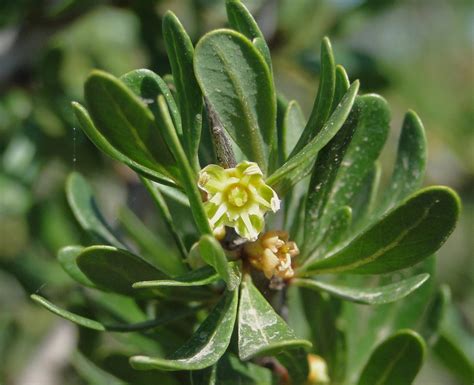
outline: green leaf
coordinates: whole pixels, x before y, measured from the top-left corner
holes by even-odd
[[[198,171],[199,163],[197,158],[199,143],[201,135],[203,102],[201,93],[195,77],[193,67],[194,53],[194,49],[190,38],[176,16],[170,10],[164,15],[162,24],[163,30],[163,36],[172,70],[173,77],[180,109],[183,128],[183,139],[185,151],[189,157],[191,165]]]
[[[215,282],[219,280],[220,276],[213,268],[209,266],[205,266],[196,270],[191,271],[187,273],[172,280],[163,280],[145,281],[137,282],[133,284],[133,288],[137,289],[142,288],[166,287],[185,286],[202,286],[210,284]]]
[[[181,255],[182,259],[174,258],[173,263],[173,269],[178,273],[183,273],[186,269],[183,264],[182,258],[184,260],[187,256],[187,250],[181,237],[177,230],[170,211],[167,204],[162,195],[160,191],[154,186],[152,182],[146,179],[141,177],[140,179],[143,184],[147,190],[150,194],[160,214],[160,217],[163,219],[168,230],[174,239],[177,247]],[[169,275],[175,275],[174,273]]]
[[[161,132],[162,128],[157,126],[153,114],[144,101],[134,94],[122,81],[107,73],[97,70],[92,72],[86,81],[84,90],[86,102],[94,124],[104,137],[119,151],[137,163],[172,178],[176,178],[178,172],[175,161],[165,142]]]
[[[239,357],[243,360],[247,360],[256,356],[267,355],[275,355],[287,349],[293,349],[301,347],[311,347],[311,343],[305,340],[297,339],[294,333],[288,326],[284,320],[276,313],[268,302],[253,284],[250,277],[246,276],[241,285],[241,289],[238,320],[238,337]]]
[[[241,33],[249,39],[260,52],[264,58],[271,72],[272,67],[270,51],[268,45],[266,44],[264,36],[254,18],[244,4],[239,0],[226,0],[226,8],[228,20],[230,27]]]
[[[355,81],[351,86],[341,102],[321,130],[309,143],[271,175],[270,175],[266,182],[279,191],[285,191],[289,189],[297,182],[303,178],[306,174],[314,161],[316,155],[336,134],[343,125],[351,110],[359,87],[359,82]]]
[[[304,233],[304,250],[311,251],[316,247],[323,234],[323,229],[327,226],[321,219],[323,216],[327,203],[333,190],[335,181],[346,152],[350,144],[355,131],[357,127],[357,123],[354,112],[352,112],[342,127],[326,146],[318,153],[317,159],[313,169],[307,195],[306,202]]]
[[[317,292],[303,288],[298,288],[301,298],[303,304],[303,308],[309,328],[311,340],[313,344],[312,352],[324,358],[327,364],[329,376],[333,382],[337,384],[342,383],[346,375],[347,357],[347,348],[345,326],[341,321],[341,315],[342,301],[336,298],[330,296],[324,292]]]
[[[267,173],[270,151],[276,139],[276,98],[270,71],[260,53],[245,36],[237,32],[230,30],[221,29],[210,32],[203,37],[196,46],[194,67],[197,79],[204,94],[218,115],[224,127],[246,156],[247,160],[257,162],[264,173]]]
[[[393,173],[391,179],[384,196],[383,202],[378,209],[382,213],[404,199],[410,194],[422,186],[425,171],[427,152],[426,138],[423,125],[421,121],[414,111],[409,111],[405,116],[399,141],[397,157]]]
[[[171,118],[167,105],[163,96],[159,96],[158,101],[158,110],[159,112],[158,119],[163,129],[163,133],[168,144],[176,160],[180,170],[180,180],[188,197],[192,213],[196,224],[201,234],[213,234],[202,203],[202,199],[197,184],[197,177],[190,164],[189,160],[184,151],[178,137]]]
[[[463,384],[471,384],[474,377],[474,337],[463,320],[462,316],[452,303],[446,309],[446,313],[442,322],[439,333],[439,337],[433,347],[436,356],[453,375]]]
[[[445,317],[446,312],[451,300],[451,294],[449,286],[445,285],[441,285],[436,291],[427,308],[424,315],[419,329],[422,336],[429,346],[432,347],[437,342],[442,323]]]
[[[265,368],[250,362],[242,362],[235,356],[233,354],[227,353],[219,360],[217,364],[210,368],[199,371],[191,372],[191,385],[218,385],[222,384],[229,385],[274,385],[271,371]]]
[[[408,385],[412,384],[422,365],[425,353],[425,344],[422,338],[416,332],[409,330],[405,330],[397,333],[387,339],[375,349],[365,367],[358,381],[358,385]]]
[[[66,184],[66,194],[68,202],[77,220],[83,229],[93,236],[96,240],[119,247],[123,246],[121,242],[115,237],[103,217],[98,208],[90,186],[82,175],[77,172],[72,172],[68,177]]]
[[[329,273],[339,273],[349,271],[354,274],[379,274],[395,271],[414,265],[432,254],[441,247],[455,227],[460,208],[460,201],[455,192],[446,187],[439,186],[424,189],[414,194],[398,207],[391,211],[383,218],[354,239],[345,247],[324,259],[318,260],[310,263],[299,270],[305,275]]]
[[[331,113],[331,108],[334,95],[336,77],[335,76],[335,64],[330,40],[326,37],[324,37],[321,44],[321,70],[320,83],[315,101],[310,116],[302,134],[292,152],[290,158],[299,153],[312,139],[318,135],[325,125],[327,120]]]
[[[54,314],[83,327],[94,330],[99,331],[124,332],[129,332],[146,330],[158,327],[190,316],[196,313],[199,307],[178,309],[171,313],[158,316],[154,319],[128,324],[107,324],[73,313],[54,304],[42,297],[34,293],[30,298]]]
[[[289,102],[289,103],[285,112],[283,120],[284,139],[284,143],[280,144],[284,147],[285,160],[294,148],[296,144],[304,129],[306,120],[302,111],[302,110],[297,101],[293,100]]]
[[[180,113],[172,94],[165,81],[157,74],[147,69],[138,69],[129,72],[121,76],[120,79],[126,86],[145,102],[147,106],[152,112],[156,119],[157,109],[157,100],[158,96],[163,95],[167,103],[175,127],[179,135],[182,136],[182,125]]]
[[[450,337],[442,333],[433,348],[438,359],[449,369],[452,374],[462,382],[462,384],[471,385],[474,377],[474,366],[458,343],[457,343]]]
[[[227,284],[228,290],[233,290],[238,287],[241,277],[238,265],[234,264],[229,264],[227,258],[223,249],[219,242],[212,236],[205,235],[200,238],[199,247],[200,255],[204,261],[215,268],[218,273]]]
[[[123,228],[126,232],[139,248],[141,258],[152,265],[159,270],[169,276],[174,276],[183,274],[188,270],[182,259],[176,254],[174,250],[167,246],[163,240],[157,236],[127,207],[123,207],[119,212],[118,218]]]
[[[79,283],[87,287],[96,287],[84,274],[77,265],[77,258],[79,254],[83,251],[84,247],[80,246],[67,246],[59,250],[57,257],[60,264],[69,276]]]
[[[159,369],[160,370],[197,370],[206,368],[216,363],[225,352],[229,344],[234,326],[237,311],[238,297],[238,290],[227,291],[220,301],[193,335],[190,340],[181,347],[168,359],[143,356],[133,356],[130,360],[131,365],[136,369],[143,370]]]
[[[63,318],[81,326],[91,329],[99,331],[106,331],[105,327],[100,322],[75,314],[70,312],[55,305],[44,298],[36,294],[30,296],[32,300],[41,305],[53,313]]]
[[[125,155],[113,146],[95,126],[89,114],[85,108],[77,102],[73,102],[72,105],[75,115],[83,131],[88,137],[100,150],[113,159],[118,161],[126,165],[138,173],[160,183],[173,186],[176,184],[174,180],[161,172],[145,166],[139,163]]]
[[[387,102],[379,96],[370,94],[356,97],[350,118],[355,126],[355,131],[350,144],[341,163],[335,180],[333,184],[333,188],[327,200],[328,204],[324,214],[329,217],[332,213],[340,207],[347,205],[351,206],[352,201],[366,179],[366,177],[371,170],[381,151],[388,136],[390,119],[390,111]]]
[[[308,377],[310,368],[309,367],[308,356],[304,349],[300,348],[280,352],[277,356],[278,361],[288,370],[289,375],[291,379],[291,383],[296,384],[304,384]]]
[[[77,263],[81,271],[99,288],[109,291],[131,296],[135,296],[139,293],[132,288],[132,284],[139,281],[152,280],[163,277],[162,273],[144,260],[128,251],[109,246],[91,246],[84,249],[77,258]]]
[[[305,279],[296,279],[292,280],[292,284],[303,287],[315,290],[328,292],[329,294],[341,299],[357,303],[375,305],[393,302],[408,295],[419,287],[429,278],[429,274],[422,274],[391,284],[385,286],[369,288],[359,287],[349,287],[336,285],[320,281]]]
[[[347,74],[343,66],[339,65],[336,65],[335,70],[335,87],[334,96],[332,104],[331,111],[334,111],[337,107],[337,106],[341,101],[344,95],[350,87],[350,82]]]
[[[314,260],[325,256],[342,241],[344,240],[352,221],[352,209],[345,205],[335,212],[320,243],[313,253],[309,254],[309,257],[307,263],[310,263],[310,260]],[[303,253],[302,257],[304,257]]]

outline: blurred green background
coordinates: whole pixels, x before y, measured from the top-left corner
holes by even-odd
[[[161,35],[161,17],[168,8],[176,13],[194,40],[210,29],[225,25],[224,0],[133,0],[104,1],[82,0],[0,0],[0,384],[25,385],[44,385],[90,383],[80,378],[84,364],[79,358],[70,358],[75,342],[74,328],[32,304],[27,295],[38,290],[64,297],[76,289],[54,258],[61,246],[80,243],[83,237],[67,206],[63,188],[66,175],[73,170],[83,172],[93,184],[109,221],[117,224],[119,209],[128,203],[153,229],[161,225],[145,210],[149,204],[131,172],[99,153],[76,126],[70,106],[71,100],[82,100],[82,85],[91,68],[100,68],[117,75],[143,66],[163,75],[170,72]],[[345,66],[351,79],[360,78],[363,92],[381,93],[392,107],[392,132],[382,157],[383,162],[389,164],[393,161],[401,121],[407,108],[417,111],[425,125],[429,146],[429,157],[426,184],[447,184],[461,193],[463,212],[457,230],[439,253],[437,280],[450,286],[464,332],[471,334],[474,327],[474,264],[472,256],[474,245],[474,8],[471,0],[249,0],[244,2],[254,13],[271,47],[277,87],[288,99],[298,99],[307,115],[312,105],[318,84],[320,40],[325,34],[331,38],[337,61]],[[457,384],[455,377],[431,356],[417,381],[418,385]],[[467,347],[468,353],[474,360],[474,346]],[[63,368],[70,359],[73,367]]]

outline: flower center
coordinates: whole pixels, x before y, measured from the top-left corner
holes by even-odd
[[[248,192],[246,187],[242,186],[243,185],[236,184],[229,189],[227,193],[227,198],[228,202],[234,206],[238,207],[242,207],[243,206],[248,202],[249,196]]]

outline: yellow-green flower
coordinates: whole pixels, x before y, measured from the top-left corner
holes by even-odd
[[[280,201],[275,191],[264,182],[262,172],[256,163],[245,161],[232,168],[225,169],[217,165],[207,165],[199,174],[198,185],[207,195],[204,205],[210,223],[215,232],[221,231],[224,226],[233,227],[239,236],[251,240],[255,240],[264,227],[264,215],[269,210],[276,212],[280,207]]]

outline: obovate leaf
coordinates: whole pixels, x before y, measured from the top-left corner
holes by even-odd
[[[101,289],[131,296],[140,294],[132,288],[132,284],[138,281],[153,280],[164,276],[162,273],[151,265],[139,257],[125,250],[109,246],[92,246],[83,249],[77,258],[77,264],[86,277]]]
[[[264,36],[252,15],[243,3],[239,0],[226,0],[226,6],[227,16],[230,27],[241,33],[249,39],[261,53],[265,60],[271,72],[272,68],[271,57],[269,48],[265,40]]]
[[[164,15],[162,24],[163,28],[163,36],[172,70],[173,77],[180,109],[183,127],[183,134],[182,139],[186,153],[189,157],[191,165],[198,171],[199,163],[197,158],[199,143],[201,135],[203,102],[202,95],[194,74],[193,63],[194,49],[190,38],[176,16],[170,10]]]
[[[327,206],[325,210],[325,216],[329,217],[322,221],[323,224],[330,218],[331,214],[340,207],[347,205],[351,206],[352,201],[364,182],[368,173],[372,170],[373,165],[378,158],[388,136],[390,119],[390,111],[387,103],[381,96],[370,94],[357,97],[349,119],[353,119],[353,123],[356,127],[349,146],[346,151],[337,173],[331,192],[327,200]]]
[[[200,255],[204,261],[215,268],[218,273],[227,284],[228,290],[233,290],[238,287],[241,278],[239,266],[236,264],[229,264],[223,248],[213,236],[205,235],[199,240],[199,247]]]
[[[93,71],[86,81],[84,91],[89,112],[96,127],[112,146],[125,155],[139,164],[175,179],[179,173],[175,161],[165,142],[160,129],[156,124],[153,114],[144,101],[134,94],[122,81],[107,73],[100,71]]]
[[[275,355],[289,349],[293,349],[303,347],[311,347],[311,342],[296,338],[295,334],[288,326],[284,320],[276,313],[268,302],[253,284],[250,277],[246,276],[241,285],[241,289],[238,320],[238,339],[239,357],[243,360],[247,360],[256,356],[267,355]]]
[[[191,372],[191,385],[218,385],[222,384],[229,385],[273,385],[274,383],[271,371],[265,368],[250,362],[242,362],[237,357],[227,352],[213,367],[199,371]]]
[[[66,194],[68,202],[76,218],[84,230],[91,234],[97,241],[101,241],[119,247],[123,247],[122,243],[115,237],[108,226],[98,208],[90,186],[82,175],[77,172],[73,172],[68,177],[66,184]]]
[[[341,102],[323,127],[313,139],[303,148],[278,169],[267,179],[267,183],[281,192],[287,191],[292,186],[306,175],[309,171],[308,169],[314,161],[316,154],[330,141],[343,125],[350,112],[359,88],[359,82],[355,81],[351,86]]]
[[[111,144],[99,130],[95,126],[87,110],[80,104],[74,101],[72,105],[74,113],[82,129],[87,136],[95,145],[98,148],[107,155],[113,159],[118,161],[126,165],[138,173],[158,182],[168,185],[173,186],[177,183],[168,176],[159,171],[155,170],[135,161],[121,152]]]
[[[77,258],[79,254],[83,251],[84,247],[80,246],[67,246],[59,250],[57,257],[60,264],[69,276],[79,283],[87,287],[96,287],[84,274],[77,265]]]
[[[337,175],[346,152],[350,144],[357,126],[356,114],[352,111],[342,127],[326,146],[318,153],[316,162],[313,169],[306,199],[304,234],[304,250],[313,250],[321,239],[325,225],[321,219],[322,218],[328,201],[332,192]]]
[[[285,160],[294,148],[296,144],[304,129],[306,120],[303,113],[301,108],[297,101],[293,100],[289,102],[283,118],[283,133],[284,142],[281,144],[284,148],[284,156]]]
[[[399,140],[397,157],[393,173],[389,184],[386,189],[383,201],[378,209],[381,214],[404,199],[410,194],[422,186],[425,171],[426,159],[427,155],[426,140],[423,124],[414,111],[409,111],[405,116]]]
[[[425,353],[425,344],[422,338],[416,332],[409,330],[405,330],[397,333],[386,340],[382,343],[374,350],[359,379],[358,385],[408,385],[412,384],[422,365]]]
[[[175,130],[166,102],[163,96],[158,96],[158,120],[162,128],[165,139],[175,158],[180,170],[179,178],[189,199],[191,210],[197,227],[201,234],[213,234],[203,206],[201,196],[197,186],[197,176],[192,168],[188,158],[186,155]]]
[[[188,317],[196,313],[199,308],[200,307],[180,309],[168,314],[158,316],[154,319],[128,324],[106,324],[71,312],[56,305],[44,298],[36,294],[31,295],[31,299],[56,315],[83,327],[97,331],[128,332],[140,331],[158,327],[174,321]]]
[[[347,369],[347,349],[346,334],[344,324],[340,322],[343,302],[336,298],[330,296],[324,292],[317,292],[307,289],[294,287],[300,293],[304,311],[309,328],[311,339],[313,346],[312,352],[324,358],[326,362],[330,379],[337,384],[342,383],[345,378]]]
[[[157,111],[157,100],[158,96],[163,95],[167,103],[175,127],[179,135],[182,135],[182,123],[178,108],[169,88],[164,80],[154,72],[147,69],[138,69],[129,72],[121,76],[120,79],[126,86],[145,102],[148,107],[156,117]]]
[[[261,54],[245,36],[232,30],[221,29],[210,32],[203,37],[196,46],[194,66],[197,79],[204,94],[218,115],[225,129],[243,152],[248,160],[257,162],[264,173],[267,173],[270,151],[276,139],[276,98],[270,71]]]
[[[432,254],[441,247],[455,227],[460,208],[459,199],[455,192],[446,187],[436,186],[423,189],[410,197],[398,207],[390,212],[377,223],[373,225],[353,240],[345,247],[326,258],[303,265],[299,272],[306,275],[329,273],[339,273],[349,271],[355,274],[379,274],[395,271],[414,265]]]
[[[133,284],[133,288],[137,289],[142,288],[164,287],[177,286],[201,286],[205,285],[210,284],[219,280],[220,276],[213,268],[209,266],[205,266],[196,270],[191,271],[183,275],[172,280],[163,280],[145,281],[137,282]]]
[[[317,95],[310,116],[302,134],[292,152],[290,158],[294,156],[306,146],[323,128],[327,120],[331,113],[331,108],[334,96],[335,84],[335,64],[330,40],[326,37],[324,37],[321,44],[321,69],[320,82]]]
[[[334,296],[342,299],[357,303],[375,305],[393,302],[408,295],[419,287],[429,278],[429,274],[422,274],[391,284],[379,287],[368,288],[360,287],[346,287],[320,281],[305,279],[296,279],[292,280],[292,284],[311,289],[321,291],[325,291]]]
[[[123,207],[119,212],[119,220],[123,228],[126,232],[139,248],[141,258],[165,274],[173,277],[184,273],[188,270],[182,259],[170,247],[166,245],[164,241],[153,233],[129,208]]]
[[[238,296],[238,290],[227,291],[220,301],[193,335],[189,341],[180,348],[168,359],[144,356],[133,356],[130,360],[131,365],[136,369],[143,370],[149,370],[154,369],[175,371],[176,370],[197,370],[206,368],[216,363],[225,352],[230,342],[237,312]]]

